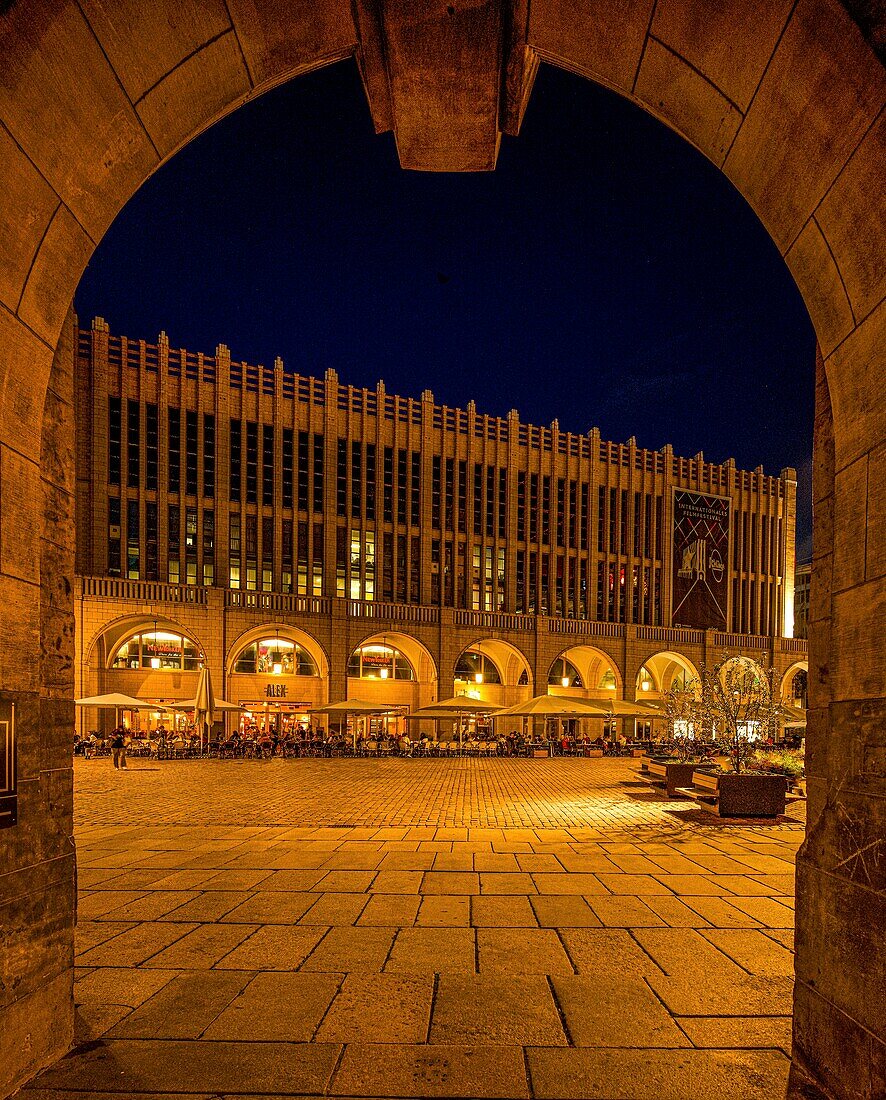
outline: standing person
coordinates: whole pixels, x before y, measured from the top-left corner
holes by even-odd
[[[112,750],[113,764],[115,769],[127,767],[125,741],[125,735],[123,727],[117,727],[113,733],[111,746]]]

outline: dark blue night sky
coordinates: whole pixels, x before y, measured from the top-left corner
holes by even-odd
[[[646,114],[611,92],[545,66],[539,75],[520,138],[504,140],[494,174],[443,175],[402,172],[391,135],[375,136],[354,64],[346,62],[279,88],[232,115],[195,141],[152,178],[126,207],[97,250],[77,292],[76,305],[83,325],[100,313],[116,333],[149,339],[165,328],[173,345],[210,353],[223,341],[236,359],[268,363],[279,354],[290,369],[314,375],[334,366],[345,383],[373,387],[383,377],[390,391],[415,395],[430,387],[439,402],[462,406],[473,397],[480,411],[504,415],[514,406],[525,420],[582,432],[597,425],[605,437],[656,448],[671,441],[677,453],[763,466],[769,474],[794,465],[800,473],[799,553],[808,557],[814,336],[803,302],[771,240],[732,185],[694,149]]]

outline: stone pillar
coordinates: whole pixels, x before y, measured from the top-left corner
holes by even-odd
[[[0,446],[0,474],[3,511],[0,518],[0,705],[6,714],[12,704],[18,743],[18,823],[0,831],[0,1030],[0,1095],[4,1096],[66,1051],[73,1038],[73,931],[75,919],[74,856],[72,833],[73,644],[74,501],[73,314],[69,314],[52,364],[43,407],[34,406],[33,434],[22,434],[19,452],[11,441]],[[18,382],[24,393],[29,366],[23,354]],[[42,387],[45,375],[35,368],[35,386]]]
[[[839,1100],[886,1095],[886,1045],[883,1040],[883,931],[886,923],[886,717],[882,639],[884,609],[883,524],[875,524],[877,493],[882,502],[882,446],[842,466],[839,443],[835,436],[828,383],[820,353],[817,357],[813,495],[815,517],[809,627],[809,699],[806,756],[808,798],[807,837],[797,859],[797,918],[794,1047],[795,1064],[807,1070]]]

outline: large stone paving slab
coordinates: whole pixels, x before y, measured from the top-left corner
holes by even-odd
[[[779,1100],[787,1077],[793,937],[792,870],[803,827],[798,821],[725,824],[681,804],[634,796],[632,761],[308,761],[167,763],[115,773],[101,761],[78,764],[76,805],[81,907],[75,991],[80,1047],[40,1077],[26,1093],[37,1100],[332,1096],[353,1097],[589,1097],[595,1100]]]

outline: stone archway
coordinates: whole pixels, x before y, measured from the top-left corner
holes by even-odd
[[[302,5],[229,0],[66,5],[40,0],[3,4],[0,19],[0,164],[0,571],[0,693],[17,706],[21,813],[28,826],[2,836],[10,904],[33,915],[28,952],[1,960],[16,995],[1,1011],[10,1054],[0,1072],[1,1093],[65,1050],[71,1034],[71,954],[73,850],[52,819],[71,807],[66,731],[71,726],[73,533],[70,338],[64,320],[85,263],[111,221],[147,176],[200,130],[261,91],[311,69],[356,53],[378,130],[394,129],[403,164],[428,170],[493,168],[500,130],[516,134],[540,58],[605,84],[664,120],[720,167],[756,211],[794,275],[817,330],[816,533],[811,622],[809,836],[798,865],[798,937],[795,1052],[832,1090],[846,1096],[847,1078],[872,1094],[883,1051],[875,971],[866,962],[882,941],[883,922],[872,919],[866,865],[845,856],[882,846],[886,812],[877,765],[884,712],[884,671],[877,641],[886,601],[881,493],[886,394],[879,380],[883,339],[884,71],[852,17],[838,0],[768,2],[553,0],[422,5],[328,0]],[[52,887],[36,876],[33,851],[55,868]],[[39,638],[40,660],[24,660]]]

